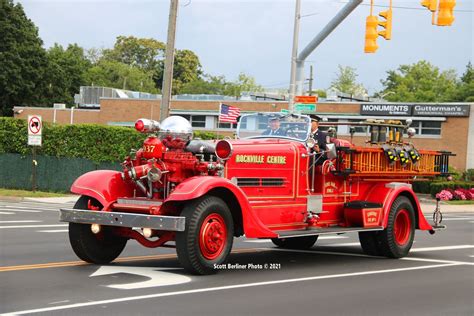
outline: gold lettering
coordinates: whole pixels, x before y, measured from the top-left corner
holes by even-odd
[[[270,164],[286,164],[286,156],[268,156],[266,162]]]
[[[235,163],[255,163],[260,164],[264,162],[264,156],[262,155],[236,155]]]

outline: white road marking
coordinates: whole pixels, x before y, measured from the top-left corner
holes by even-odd
[[[323,240],[342,239],[346,239],[350,237],[345,236],[340,236],[334,235],[336,236],[327,235],[329,236],[320,236],[319,235],[318,240]],[[244,240],[244,242],[255,243],[269,243],[273,242],[269,239],[247,239],[249,240]],[[359,244],[358,242],[357,244]]]
[[[386,257],[380,256],[374,256],[363,254],[350,253],[332,252],[312,250],[285,249],[279,248],[266,248],[268,249],[261,248],[261,250],[270,250],[288,252],[306,253],[311,254],[337,255],[342,256],[360,257],[369,258],[387,259]],[[463,265],[474,265],[474,263],[469,262],[459,261],[444,260],[424,258],[408,257],[404,257],[399,260],[416,261],[436,263],[452,264]]]
[[[36,232],[48,233],[51,233],[68,232],[68,229],[63,229],[65,230],[40,230]]]
[[[13,223],[30,223],[41,222],[43,221],[33,220],[19,220],[15,221],[0,221],[0,224]]]
[[[35,210],[25,210],[13,208],[2,208],[3,211],[10,211],[17,212],[22,213],[20,212],[27,213],[40,213],[43,211]]]
[[[337,247],[354,246],[360,246],[360,243],[358,242],[353,242],[351,243],[337,243],[331,244],[319,245],[317,246],[332,247]]]
[[[319,235],[318,240],[322,240],[339,239],[345,239],[350,238],[346,236],[342,236],[334,235],[336,236],[327,235],[325,236],[320,236]]]
[[[280,284],[301,282],[317,280],[351,277],[379,274],[421,270],[454,266],[459,266],[459,264],[438,264],[436,265],[430,265],[414,267],[391,269],[359,272],[340,274],[317,276],[298,278],[277,280],[240,284],[187,290],[152,294],[111,299],[96,301],[92,301],[59,306],[18,311],[2,314],[5,316],[47,312],[52,311],[99,305],[148,299],[174,296],[198,293],[212,292],[219,291],[236,289]]]
[[[67,303],[71,301],[69,300],[62,300],[64,301],[60,301],[48,303],[48,305],[58,304],[63,303]]]
[[[142,282],[136,282],[124,284],[119,284],[105,285],[110,288],[130,290],[131,289],[137,289],[155,287],[166,286],[187,283],[191,281],[191,278],[183,275],[161,271],[159,269],[152,267],[141,267],[119,266],[102,266],[96,271],[90,275],[90,277],[123,273],[132,274],[146,277],[150,279]]]
[[[474,218],[472,217],[459,217],[457,218],[443,218],[443,221],[459,221],[474,220]]]
[[[0,215],[11,215],[16,213],[10,212],[1,212],[0,210]]]
[[[455,246],[445,246],[435,247],[415,248],[411,249],[410,252],[418,252],[437,251],[448,250],[467,249],[474,248],[474,245],[459,245]]]
[[[5,229],[22,228],[33,228],[50,227],[66,227],[69,225],[67,224],[58,224],[54,225],[26,225],[8,226],[0,226],[0,229]]]

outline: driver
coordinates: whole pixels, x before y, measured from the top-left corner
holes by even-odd
[[[280,118],[278,117],[270,117],[269,120],[269,128],[262,133],[262,135],[268,135],[285,136],[287,135],[286,131],[280,127]]]

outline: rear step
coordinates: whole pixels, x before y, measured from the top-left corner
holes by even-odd
[[[359,227],[340,227],[318,228],[313,228],[302,230],[276,231],[278,238],[288,238],[308,236],[318,235],[333,234],[338,234],[354,232],[380,231],[385,229],[383,226],[376,226],[367,228]]]

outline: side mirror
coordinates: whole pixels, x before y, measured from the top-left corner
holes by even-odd
[[[337,157],[336,147],[335,144],[331,143],[326,144],[327,151],[326,149],[326,155],[328,159],[333,159]]]

